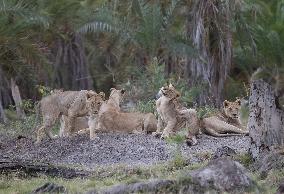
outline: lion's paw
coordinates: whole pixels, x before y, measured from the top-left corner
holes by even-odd
[[[90,139],[92,141],[96,141],[100,139],[98,136],[91,136]]]
[[[153,132],[152,135],[157,138],[160,138],[162,134],[161,132]]]
[[[168,133],[164,133],[161,135],[161,139],[165,139],[169,138],[170,135]]]

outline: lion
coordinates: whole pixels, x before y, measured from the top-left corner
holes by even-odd
[[[88,121],[89,120],[88,116],[83,116],[81,117],[76,117],[74,123],[74,131],[70,131],[72,132],[69,134],[75,134],[80,132],[81,131],[87,130],[89,128]],[[59,137],[64,137],[70,135],[66,133],[67,132],[66,127],[66,123],[68,120],[67,116],[63,115],[62,115],[60,119],[60,124]]]
[[[152,134],[155,136],[157,136],[161,134],[161,138],[167,138],[173,133],[185,127],[190,133],[195,134],[199,131],[199,121],[197,115],[196,109],[187,109],[181,108],[177,100],[180,96],[180,93],[176,91],[172,84],[169,85],[161,88],[158,94],[159,98],[156,102],[156,107],[158,114],[158,118],[157,131]],[[191,139],[195,145],[197,141],[194,134]]]
[[[188,130],[187,141],[188,145],[193,145],[197,144],[196,136],[200,133],[206,133],[213,136],[218,137],[222,137],[236,135],[244,135],[248,134],[248,131],[244,130],[241,125],[240,120],[240,109],[241,103],[239,99],[234,102],[230,102],[225,99],[223,106],[223,110],[217,114],[203,119],[199,119],[197,115],[197,111],[194,109],[181,108],[178,103],[178,99],[180,96],[179,92],[170,84],[169,86],[163,87],[160,89],[159,94],[162,96],[157,100],[156,105],[159,116],[158,121],[158,128],[154,135],[160,134],[163,128],[162,134],[161,138],[168,137],[172,133],[177,130],[181,128],[187,128]],[[165,127],[163,130],[164,125]]]
[[[119,90],[112,88],[110,95],[109,100],[104,103],[101,107],[98,115],[96,120],[96,124],[92,127],[90,127],[90,135],[91,139],[96,139],[97,137],[95,133],[97,131],[102,131],[106,132],[113,131],[117,132],[136,133],[143,133],[156,131],[157,121],[153,113],[145,113],[147,114],[136,112],[130,112],[128,113],[120,111],[120,102],[122,101],[125,91],[123,90]]]
[[[83,116],[87,114],[86,104],[87,100],[93,96],[97,95],[97,93],[91,90],[82,90],[80,91],[58,91],[54,92],[50,95],[43,98],[39,103],[37,108],[37,112],[40,111],[43,118],[43,124],[37,130],[37,138],[36,143],[41,142],[45,134],[52,139],[56,137],[52,135],[50,130],[54,125],[61,115],[66,116],[65,128],[66,132],[63,132],[68,136],[74,128],[74,119],[79,116]]]
[[[99,110],[105,99],[105,94],[104,92],[100,92],[100,93],[93,96],[87,99],[86,102],[87,115],[86,116],[76,117],[74,123],[73,131],[70,131],[70,134],[66,134],[67,131],[69,131],[65,129],[66,127],[66,122],[68,122],[68,116],[62,115],[61,119],[60,120],[60,131],[59,136],[62,137],[78,133],[79,134],[85,133],[89,131],[89,128],[92,124],[93,126],[93,121],[94,121],[99,111]]]

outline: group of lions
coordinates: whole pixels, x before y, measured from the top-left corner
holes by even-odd
[[[67,137],[75,134],[90,133],[90,140],[98,139],[96,133],[100,131],[107,132],[142,133],[150,133],[156,136],[161,136],[161,138],[166,138],[178,131],[185,128],[188,132],[187,137],[187,145],[193,145],[197,144],[196,134],[205,133],[213,136],[220,137],[232,135],[244,135],[249,133],[242,126],[240,122],[240,100],[238,99],[234,102],[224,101],[223,110],[213,116],[205,118],[198,118],[196,110],[183,107],[179,102],[180,94],[172,84],[161,88],[158,94],[159,98],[156,102],[156,107],[158,115],[158,120],[153,113],[125,112],[121,110],[120,105],[123,100],[125,93],[124,89],[119,90],[112,87],[107,101],[103,92],[97,93],[91,90],[69,91],[56,90],[49,95],[45,97],[39,102],[38,111],[40,111],[43,118],[43,124],[37,130],[37,143],[41,142],[46,134],[50,139],[57,137],[52,135],[51,129],[60,118],[60,128],[59,137]]]

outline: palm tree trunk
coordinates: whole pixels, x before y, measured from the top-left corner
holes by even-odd
[[[23,119],[25,118],[25,113],[21,106],[22,106],[22,101],[19,89],[14,79],[12,77],[11,80],[11,89],[14,102],[15,102],[16,110],[18,118]]]
[[[194,1],[190,9],[191,9],[188,18],[187,28],[188,38],[192,40],[193,44],[198,51],[198,57],[188,59],[185,75],[189,85],[191,87],[198,85],[203,88],[195,102],[200,105],[208,104],[212,104],[217,106],[221,106],[223,99],[223,91],[226,78],[230,69],[232,57],[232,34],[229,28],[229,23],[232,17],[230,2],[226,1],[222,3],[218,1],[199,0],[201,1]]]
[[[7,123],[7,118],[4,111],[2,104],[2,101],[0,97],[0,122]],[[1,94],[0,96],[1,98]]]
[[[55,71],[53,81],[53,83],[57,83],[55,85],[56,88],[62,88],[76,90],[88,89],[92,89],[93,83],[93,79],[90,75],[89,69],[87,63],[85,52],[81,35],[74,32],[68,39],[58,38],[56,41],[56,45],[54,49],[56,51],[54,55],[55,55],[55,59],[54,67]]]

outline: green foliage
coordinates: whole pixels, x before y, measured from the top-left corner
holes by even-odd
[[[156,111],[156,109],[155,100],[150,100],[145,102],[143,101],[138,101],[136,106],[136,110],[139,112],[146,113],[155,113]]]
[[[253,163],[253,159],[249,153],[242,153],[244,154],[239,154],[235,156],[234,155],[234,159],[238,161],[242,164],[247,168],[249,168]]]
[[[38,92],[39,92],[42,97],[44,97],[50,95],[52,91],[53,90],[49,87],[41,85],[37,85]]]
[[[36,126],[36,116],[33,114],[29,115],[28,114],[24,120],[15,119],[14,117],[15,120],[10,120],[8,124],[4,124],[3,126],[0,126],[0,133],[9,135],[14,136],[22,135],[25,136],[31,136],[35,134],[33,133],[32,132],[32,127],[35,126]]]
[[[186,129],[181,129],[180,131],[173,135],[172,135],[168,138],[166,138],[166,140],[168,143],[175,144],[181,144],[185,141],[188,130]]]
[[[25,112],[29,114],[31,113],[35,113],[35,103],[30,99],[23,99],[22,102],[21,107]]]
[[[166,82],[163,71],[164,71],[164,65],[159,64],[157,58],[154,58],[152,62],[147,66],[145,70],[140,69],[133,69],[133,70],[132,74],[134,78],[133,80],[128,80],[130,81],[125,84],[123,84],[123,87],[128,91],[129,95],[136,99],[146,100],[153,99],[156,95],[159,90]]]
[[[191,107],[195,104],[193,104],[196,99],[200,94],[201,93],[206,89],[206,85],[204,84],[197,85],[193,87],[189,88],[184,80],[178,80],[177,82],[173,82],[176,84],[175,87],[181,94],[181,101],[185,103],[186,103],[187,106],[191,106]]]
[[[204,86],[200,85],[190,88],[189,89],[185,81],[181,79],[177,79],[174,77],[166,78],[164,74],[165,64],[160,64],[157,58],[153,58],[152,62],[147,66],[145,70],[141,69],[137,69],[132,72],[132,77],[136,77],[132,80],[128,80],[128,82],[122,85],[128,92],[130,96],[136,100],[145,102],[137,105],[140,106],[143,104],[147,107],[149,105],[154,108],[154,100],[148,100],[154,98],[162,86],[164,86],[168,83],[172,83],[177,90],[181,93],[181,101],[185,103],[188,106],[192,106],[194,101],[199,94],[204,90]],[[141,108],[137,108],[143,110],[142,106]],[[147,108],[146,109],[151,110],[149,106],[149,109]]]
[[[243,126],[247,126],[247,124],[249,116],[249,106],[247,105],[243,105],[242,103],[240,111],[240,119],[241,121]]]
[[[10,110],[5,112],[10,113],[6,115],[8,116],[9,122],[6,124],[4,124],[0,125],[0,134],[4,134],[12,136],[17,136],[21,135],[31,137],[37,134],[35,132],[33,128],[39,124],[37,120],[36,115],[32,113],[27,115],[26,115],[25,119],[18,119],[14,110]],[[55,123],[57,124],[52,128],[52,131],[55,133],[53,134],[58,134],[59,130],[59,123]]]
[[[197,115],[199,119],[207,118],[208,117],[212,116],[218,112],[219,111],[215,108],[210,106],[203,106],[205,107],[201,107],[197,109]]]
[[[240,80],[229,77],[225,86],[225,92],[226,100],[235,100],[236,97],[240,97],[240,98],[248,96],[247,95],[246,86],[243,80]]]

